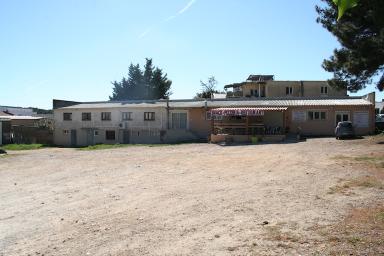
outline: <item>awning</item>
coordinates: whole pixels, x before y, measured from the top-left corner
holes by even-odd
[[[259,108],[251,107],[246,107],[244,108],[219,108],[213,109],[209,111],[211,115],[216,116],[263,116],[265,111],[286,111],[288,107],[257,107]]]

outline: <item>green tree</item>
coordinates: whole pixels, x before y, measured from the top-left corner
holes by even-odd
[[[211,98],[212,94],[215,93],[219,93],[219,92],[216,88],[216,86],[218,83],[214,76],[212,76],[208,78],[207,82],[200,80],[201,90],[201,92],[196,94],[195,99],[204,98],[206,99]]]
[[[355,92],[364,88],[373,81],[374,77],[380,75],[376,85],[379,90],[383,90],[384,84],[384,20],[383,16],[384,10],[384,0],[360,0],[348,5],[344,5],[344,12],[347,8],[348,11],[338,15],[339,5],[335,5],[333,0],[321,0],[326,3],[325,7],[315,6],[319,16],[317,21],[337,38],[342,47],[334,50],[333,56],[325,60],[322,65],[325,70],[334,74],[333,79],[329,80],[330,85],[339,88],[344,88],[350,91]],[[338,21],[339,16],[341,17]]]
[[[163,73],[162,69],[153,66],[152,59],[146,59],[146,63],[144,66],[144,70],[143,72],[139,64],[134,65],[131,63],[128,69],[128,78],[123,77],[121,81],[119,82],[116,81],[112,82],[113,87],[112,96],[109,96],[110,100],[147,100],[154,99],[169,98],[172,81],[167,78],[167,74]]]

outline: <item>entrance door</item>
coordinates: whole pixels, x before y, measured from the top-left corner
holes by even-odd
[[[339,122],[346,121],[350,121],[350,117],[349,112],[336,112],[335,119],[336,122],[335,123],[336,126]]]
[[[71,146],[77,146],[77,131],[75,130],[71,130]]]
[[[123,133],[123,143],[125,144],[129,144],[130,142],[130,131],[128,130],[124,130]]]
[[[88,129],[86,130],[87,136],[87,145],[94,145],[94,133],[92,129]]]

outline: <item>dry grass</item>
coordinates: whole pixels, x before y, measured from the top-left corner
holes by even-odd
[[[382,181],[380,181],[377,177],[373,176],[362,176],[351,180],[347,181],[343,184],[339,185],[336,185],[330,188],[330,190],[327,194],[334,194],[336,193],[349,194],[349,189],[360,187],[361,188],[369,188],[384,189],[384,185]]]
[[[276,241],[281,243],[283,242],[287,243],[292,242],[297,242],[299,241],[299,237],[291,232],[289,231],[283,231],[281,226],[276,225],[274,226],[267,226],[265,227],[266,233],[266,239],[272,241]]]
[[[384,251],[384,205],[367,208],[360,208],[351,210],[351,211],[344,220],[332,226],[323,227],[318,229],[319,234],[327,240],[329,251],[325,254],[330,255],[383,255]]]

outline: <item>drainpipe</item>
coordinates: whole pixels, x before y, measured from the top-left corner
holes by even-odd
[[[300,81],[300,93],[301,95],[299,96],[304,97],[304,86],[303,81]]]
[[[167,125],[167,129],[168,131],[170,127],[169,120],[169,111],[170,113],[169,106],[169,99],[167,99],[166,102],[166,113],[167,123],[166,121]]]

